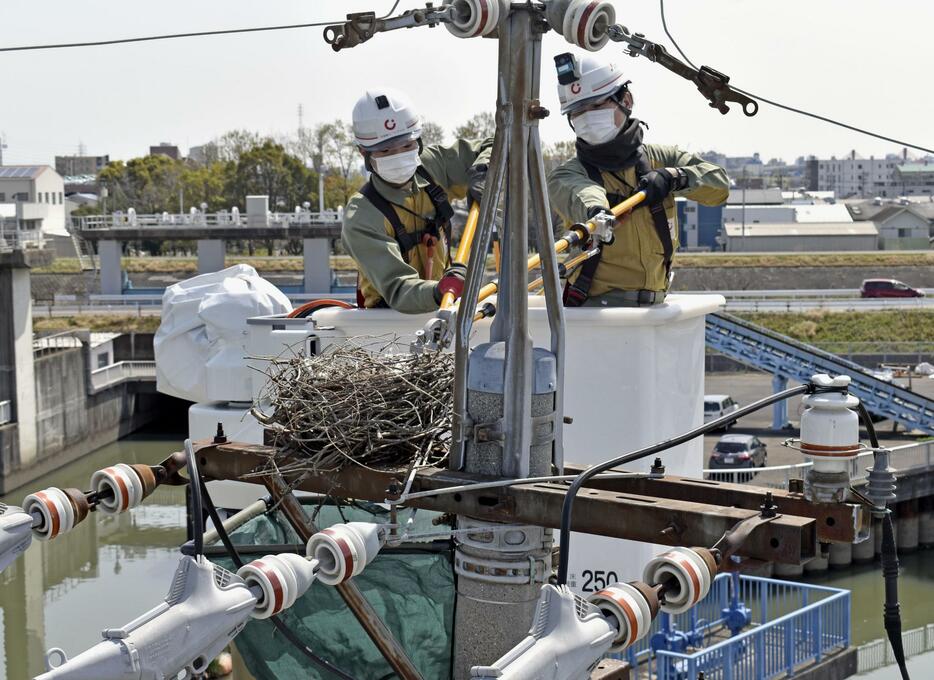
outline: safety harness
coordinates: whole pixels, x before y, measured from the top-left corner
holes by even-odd
[[[374,205],[391,225],[395,239],[398,243],[403,260],[409,265],[411,251],[420,245],[426,245],[426,260],[424,277],[429,280],[433,278],[432,273],[434,248],[443,231],[447,245],[451,244],[451,219],[454,215],[454,211],[443,188],[434,181],[430,174],[422,165],[416,169],[416,174],[428,183],[424,189],[435,210],[434,217],[427,218],[400,205],[392,203],[380,194],[371,181],[367,181],[359,191]],[[424,229],[408,232],[394,206],[398,207],[425,221]],[[357,297],[358,307],[364,307],[364,301],[358,274]],[[376,307],[389,307],[383,299]]]
[[[589,297],[589,292],[602,256],[603,244],[600,244],[598,253],[584,262],[575,281],[566,283],[563,297],[565,306],[576,307],[583,305]],[[663,248],[664,263],[667,281],[670,274],[674,249],[668,222],[668,218],[662,200],[647,206],[650,212],[655,230]],[[640,146],[637,152],[635,167],[637,180],[650,173],[653,169],[644,147]],[[578,155],[578,158],[591,180],[604,187],[601,169],[584,161]],[[629,197],[616,193],[608,193],[607,198],[610,205],[616,205]],[[630,187],[633,194],[638,188],[629,185],[621,175],[611,171],[612,175],[623,184]]]

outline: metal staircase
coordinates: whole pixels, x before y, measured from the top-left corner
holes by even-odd
[[[79,236],[75,231],[71,231],[71,237],[77,258],[82,271],[96,271],[97,269],[93,247],[90,243]]]
[[[874,414],[894,421],[909,430],[920,430],[934,435],[934,401],[900,386],[873,376],[865,367],[791,338],[725,313],[714,313],[706,317],[706,342],[709,347],[739,362],[773,374],[773,388],[779,389],[788,379],[806,383],[813,374],[848,375],[852,378],[850,391],[862,401],[868,410]],[[788,421],[784,411],[776,410],[773,425],[778,429]]]

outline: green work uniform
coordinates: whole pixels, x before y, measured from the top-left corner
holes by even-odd
[[[638,206],[628,217],[617,223],[614,243],[603,246],[601,258],[595,271],[589,293],[591,299],[610,293],[607,300],[612,300],[612,291],[648,291],[664,293],[668,286],[663,246],[648,206]],[[591,179],[582,163],[575,158],[562,164],[549,174],[548,183],[551,206],[569,224],[587,222],[589,210],[594,207],[611,208],[608,195],[618,202],[636,193],[638,182],[635,166],[616,171],[601,171],[603,186]],[[729,181],[724,170],[695,154],[670,146],[646,144],[644,148],[652,169],[681,167],[689,177],[685,190],[671,193],[662,200],[673,247],[677,249],[679,232],[674,196],[682,196],[705,205],[719,205],[725,202],[729,194]],[[578,270],[568,279],[573,283],[579,274]]]
[[[435,298],[436,284],[449,264],[449,245],[444,234],[440,234],[429,263],[427,244],[421,243],[407,253],[407,262],[395,237],[392,225],[372,202],[357,192],[349,201],[344,211],[342,233],[342,244],[358,265],[359,277],[358,286],[363,298],[363,307],[370,308],[387,305],[395,310],[406,313],[423,313],[436,310],[439,304]],[[444,189],[449,199],[464,199],[467,194],[469,167],[489,162],[492,139],[481,141],[458,140],[451,146],[425,146],[420,155],[421,164],[437,185]],[[373,186],[392,206],[408,233],[420,232],[435,215],[435,209],[425,189],[429,183],[417,174],[405,186],[393,187],[373,172],[369,178]]]

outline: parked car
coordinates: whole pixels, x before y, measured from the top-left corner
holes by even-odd
[[[897,298],[920,297],[924,297],[924,292],[914,288],[894,279],[867,279],[862,282],[860,290],[861,297],[866,298]]]
[[[740,408],[730,395],[714,394],[716,395],[704,395],[704,424],[736,411]],[[737,422],[735,420],[727,423],[723,429],[727,430]]]
[[[767,464],[767,447],[755,435],[733,434],[726,434],[720,438],[713,450],[707,466],[710,469],[720,469],[727,470],[763,467]],[[721,478],[726,480],[749,481],[755,473],[751,473],[740,475],[718,475],[714,473],[709,476],[713,479]]]

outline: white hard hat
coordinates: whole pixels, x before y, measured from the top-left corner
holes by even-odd
[[[570,113],[581,106],[594,100],[610,96],[626,84],[622,71],[615,63],[603,61],[594,56],[588,54],[578,58],[571,57],[574,62],[576,79],[565,84],[558,83],[558,92],[562,115]]]
[[[375,151],[419,138],[421,134],[421,119],[407,96],[393,89],[383,88],[367,91],[355,104],[352,115],[354,137],[357,144],[368,151]]]

